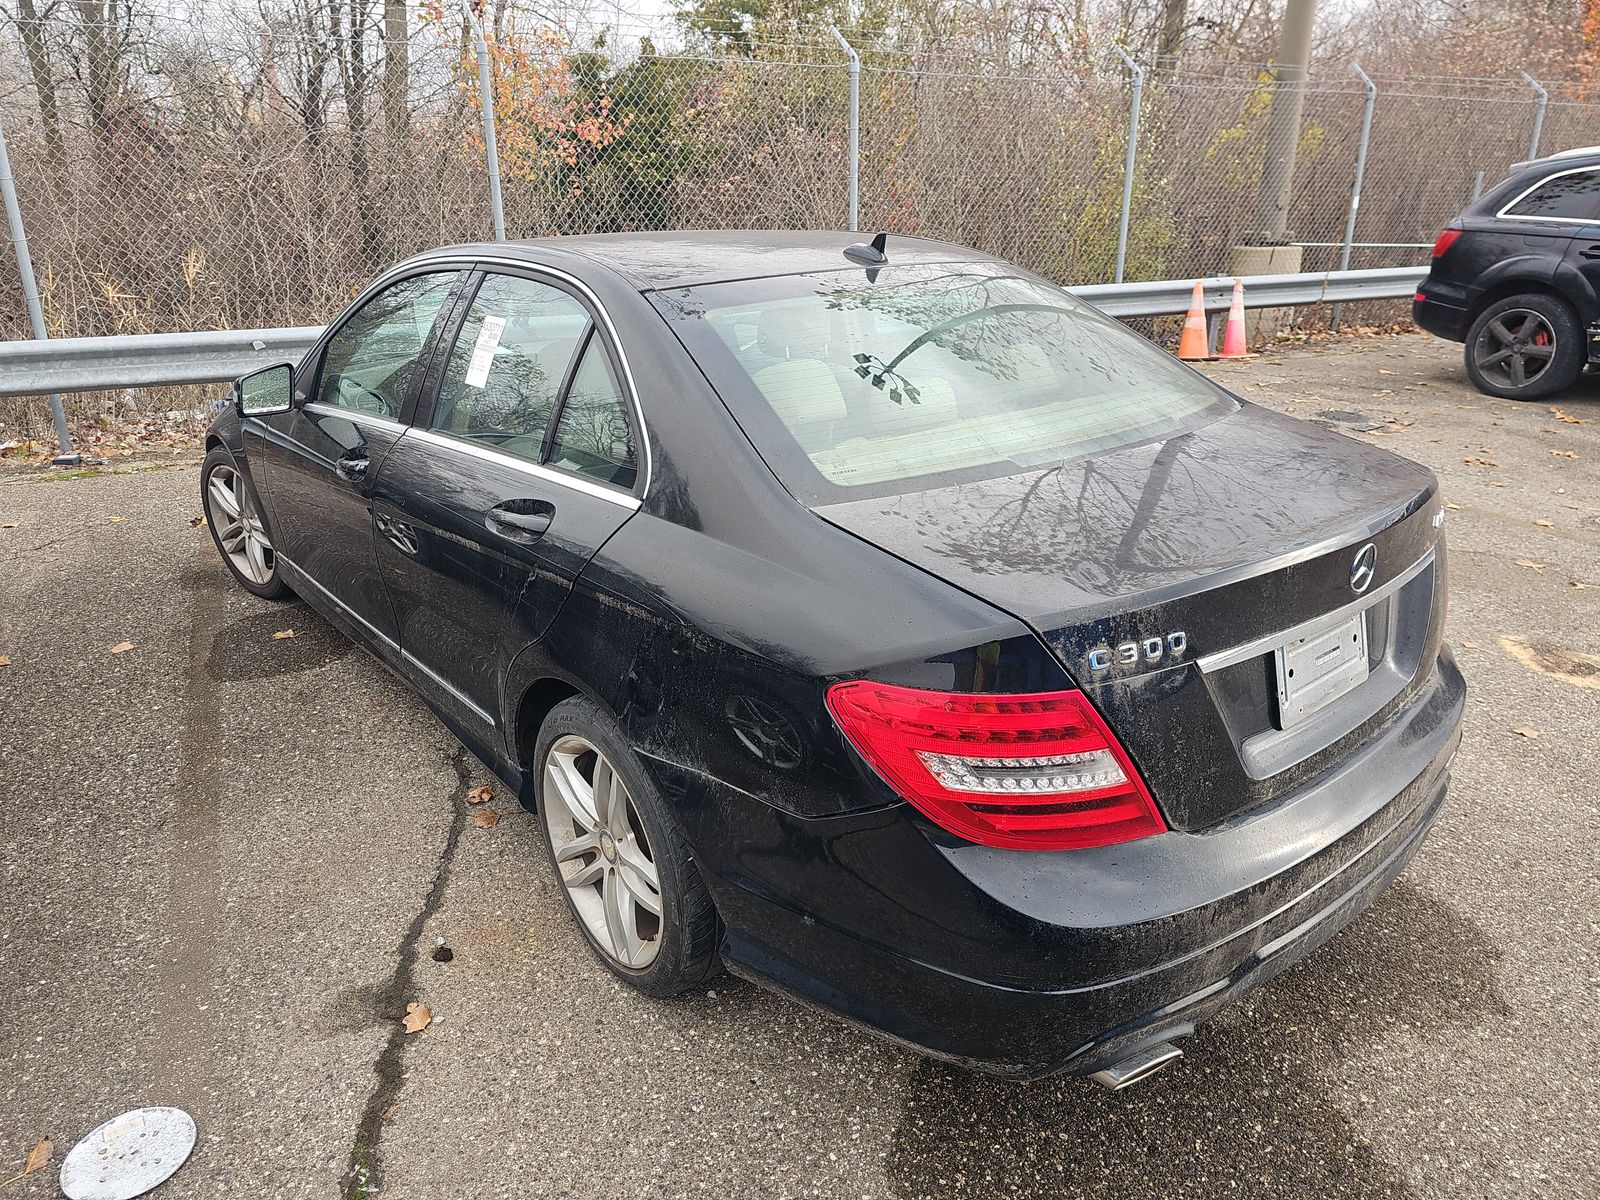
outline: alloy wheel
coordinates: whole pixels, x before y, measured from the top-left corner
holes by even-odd
[[[658,870],[647,835],[624,782],[601,751],[581,736],[567,735],[550,747],[544,766],[541,809],[558,869],[577,914],[597,946],[618,964],[635,971],[648,967],[659,953],[663,906]]]
[[[1484,377],[1501,386],[1520,389],[1539,379],[1550,367],[1555,357],[1557,345],[1556,334],[1549,320],[1539,313],[1529,309],[1512,308],[1500,313],[1483,327],[1473,348],[1474,362]]]
[[[235,569],[252,583],[262,587],[272,582],[275,565],[274,552],[251,493],[240,474],[232,466],[220,465],[213,469],[207,481],[206,494],[207,517],[225,554]]]

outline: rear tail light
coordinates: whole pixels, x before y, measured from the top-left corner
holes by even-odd
[[[1454,228],[1446,228],[1439,234],[1432,248],[1432,256],[1435,260],[1446,253],[1462,234],[1463,230]]]
[[[1080,691],[1004,695],[936,692],[862,680],[834,684],[826,693],[829,710],[846,738],[892,789],[941,827],[971,841],[995,847],[1054,850],[1115,844],[1163,832],[1166,827],[1128,754]]]

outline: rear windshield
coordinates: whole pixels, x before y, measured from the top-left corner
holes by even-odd
[[[1174,436],[1235,410],[1234,400],[1135,334],[1052,286],[997,263],[882,268],[874,281],[861,269],[723,283],[655,293],[651,298],[698,360],[755,445],[790,490],[809,503],[820,504],[897,493],[1046,467],[1080,456]]]

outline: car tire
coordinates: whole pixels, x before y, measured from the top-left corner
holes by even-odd
[[[597,957],[615,976],[654,998],[670,996],[700,985],[720,971],[721,926],[707,888],[675,819],[616,723],[598,705],[581,696],[555,705],[541,727],[531,761],[535,772],[538,819],[554,875],[571,914]],[[651,898],[659,905],[659,914],[649,911]]]
[[[260,502],[248,479],[226,447],[217,446],[207,453],[202,465],[201,480],[202,509],[215,546],[229,570],[241,587],[259,597],[270,600],[284,600],[293,594],[284,579],[265,527]]]
[[[1572,387],[1586,365],[1586,338],[1575,312],[1563,299],[1545,293],[1527,293],[1504,298],[1490,305],[1473,321],[1467,333],[1464,356],[1467,373],[1477,390],[1500,398],[1516,400],[1540,400]]]

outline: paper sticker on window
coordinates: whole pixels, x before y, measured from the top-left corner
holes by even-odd
[[[475,344],[465,377],[465,383],[472,388],[483,388],[486,384],[495,353],[505,326],[505,318],[498,316],[490,316],[485,318]]]

